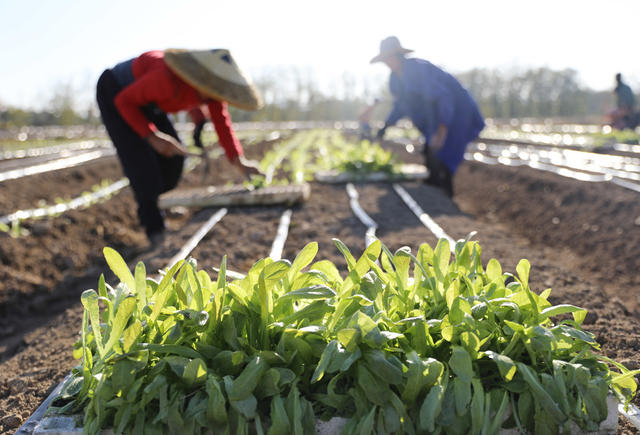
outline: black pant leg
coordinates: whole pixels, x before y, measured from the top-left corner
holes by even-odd
[[[158,155],[149,144],[136,133],[124,120],[115,106],[114,99],[121,89],[110,70],[106,70],[98,80],[97,91],[97,100],[103,122],[110,137],[115,147],[124,172],[129,179],[138,207],[138,215],[141,225],[145,227],[147,235],[164,230],[164,221],[157,204],[157,200],[165,184],[161,166],[159,162]]]
[[[425,163],[429,172],[429,176],[425,183],[427,183],[443,189],[450,198],[453,197],[453,189],[452,174],[448,167],[430,150],[429,146],[425,143],[424,147]]]

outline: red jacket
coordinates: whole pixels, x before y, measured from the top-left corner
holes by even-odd
[[[153,132],[157,131],[157,127],[144,116],[141,107],[153,102],[166,113],[172,113],[196,108],[203,103],[197,91],[171,71],[164,62],[164,51],[150,51],[144,53],[133,61],[132,70],[135,80],[118,94],[115,99],[115,105],[126,122],[143,138],[148,136]],[[229,159],[243,154],[242,146],[233,132],[231,118],[227,110],[227,102],[210,99],[207,103],[209,113],[221,144],[226,154]]]

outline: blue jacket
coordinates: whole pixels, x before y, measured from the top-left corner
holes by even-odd
[[[624,83],[620,82],[615,89],[615,91],[617,98],[617,107],[626,109],[633,110],[635,106],[635,98],[633,92],[629,86]]]
[[[469,142],[477,138],[485,123],[475,101],[468,92],[453,76],[425,60],[413,58],[404,59],[402,76],[392,73],[390,79],[390,89],[394,99],[394,106],[386,121],[386,125],[393,125],[404,116],[410,118],[415,127],[424,135],[427,142],[431,139],[439,124],[445,124],[448,129],[446,140],[442,148],[436,154],[451,171],[455,172],[464,157],[465,150]]]

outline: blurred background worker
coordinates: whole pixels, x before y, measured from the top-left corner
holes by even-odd
[[[379,54],[372,59],[370,63],[383,62],[391,69],[390,90],[394,100],[394,105],[383,126],[377,133],[379,140],[383,137],[387,128],[403,117],[408,117],[425,138],[425,160],[430,173],[427,182],[441,188],[451,197],[453,196],[452,176],[464,158],[464,153],[468,143],[476,138],[484,127],[484,121],[475,101],[468,92],[453,76],[425,60],[405,57],[413,51],[402,47],[396,36],[391,36],[381,41]]]
[[[612,127],[622,130],[626,128],[635,129],[638,123],[635,111],[635,100],[634,93],[628,85],[622,81],[622,77],[620,73],[617,73],[615,77],[616,85],[614,92],[616,99],[616,109],[609,114],[610,120]]]
[[[245,159],[243,149],[233,130],[230,116],[227,110],[227,102],[243,109],[256,110],[262,106],[261,98],[253,85],[239,69],[228,50],[220,49],[196,51],[170,49],[163,51],[148,51],[136,58],[125,61],[103,72],[97,83],[97,100],[103,122],[115,147],[125,175],[129,178],[138,206],[138,217],[150,241],[154,244],[161,240],[165,229],[164,220],[157,203],[160,194],[174,188],[181,177],[186,150],[166,113],[195,109],[202,105],[206,105],[220,142],[230,163],[246,176],[258,172],[257,164]]]

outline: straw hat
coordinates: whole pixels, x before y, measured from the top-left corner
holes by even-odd
[[[371,59],[370,63],[373,63],[383,61],[388,58],[397,54],[405,54],[413,52],[413,50],[407,49],[402,47],[397,37],[393,36],[390,36],[381,41],[380,46],[380,52],[378,55]]]
[[[248,77],[244,75],[235,62],[228,50],[224,49],[198,50],[168,49],[164,51],[164,60],[168,67],[181,78],[200,92],[210,97],[228,102],[230,104],[246,110],[256,110],[262,107],[263,103],[260,94]]]

